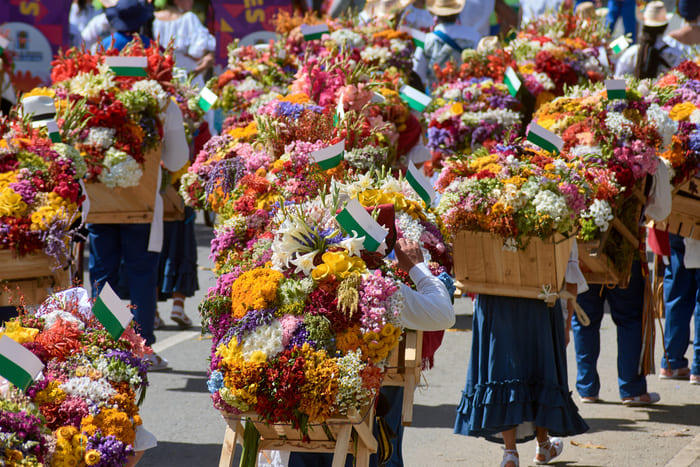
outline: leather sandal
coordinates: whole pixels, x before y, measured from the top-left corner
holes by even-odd
[[[659,379],[684,380],[689,379],[690,373],[690,369],[687,367],[683,368],[679,368],[671,370],[672,369],[667,369],[661,368],[659,375]]]
[[[622,400],[623,405],[630,406],[645,406],[650,405],[656,403],[660,401],[660,394],[653,392],[634,397],[626,398]]]
[[[564,445],[562,438],[553,437],[549,437],[544,443],[537,443],[536,454],[533,460],[534,463],[538,465],[542,465],[546,464],[562,453]]]
[[[519,467],[519,459],[517,450],[513,450],[505,449],[502,461],[499,467],[510,467],[508,464],[510,463],[512,467]]]
[[[170,319],[176,322],[182,329],[186,329],[192,326],[192,322],[189,317],[185,314],[184,307],[179,304],[174,304],[171,312]]]

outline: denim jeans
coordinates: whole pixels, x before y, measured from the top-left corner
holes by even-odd
[[[617,327],[617,361],[619,393],[621,398],[641,396],[647,392],[646,379],[639,371],[639,367],[642,344],[642,325],[644,282],[639,261],[634,261],[632,268],[630,283],[626,289],[615,287],[611,289],[599,284],[590,284],[590,290],[577,297],[577,301],[590,318],[590,326],[582,326],[574,315],[572,326],[574,337],[577,365],[577,374],[576,389],[582,397],[598,396],[600,391],[600,381],[596,366],[600,351],[600,327],[604,312],[604,302],[608,301],[612,318]]]
[[[632,37],[632,42],[635,43],[637,38],[636,2],[635,0],[608,0],[608,8],[607,23],[612,33],[614,29],[617,21],[620,16],[622,17],[625,35],[631,33]]]
[[[157,273],[159,253],[148,252],[150,224],[88,224],[90,249],[89,270],[93,296],[98,296],[106,281],[115,291],[119,291],[119,277],[120,263],[124,260],[124,270],[128,276],[130,302],[136,307],[132,310],[140,334],[146,341],[147,346],[155,342],[153,327],[156,309],[157,287]]]
[[[688,367],[689,362],[685,357],[690,338],[690,322],[694,316],[695,335],[693,347],[693,359],[691,373],[695,375],[700,375],[700,269],[686,269],[684,263],[685,245],[682,237],[673,234],[669,234],[671,253],[664,277],[664,298],[666,313],[665,333],[664,338],[668,360],[662,356],[662,368],[675,370]]]
[[[403,387],[387,386],[381,387],[381,392],[385,397],[388,403],[389,407],[388,413],[384,416],[385,420],[395,433],[397,437],[391,441],[393,446],[393,454],[386,466],[393,467],[403,467],[403,462],[401,446],[402,445],[403,429],[401,418],[404,389]],[[333,453],[317,453],[291,452],[288,467],[329,467],[332,463]],[[378,467],[377,454],[371,454],[369,463],[370,467]],[[354,466],[353,456],[347,456],[345,466],[350,467]],[[377,424],[374,422],[374,434],[377,438]]]

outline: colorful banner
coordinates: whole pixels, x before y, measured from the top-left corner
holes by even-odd
[[[50,80],[51,61],[61,45],[67,45],[69,41],[69,15],[71,0],[54,0],[50,2],[43,0],[5,0],[0,2],[0,30],[7,34],[10,42],[7,48],[13,55],[14,67],[13,86],[19,90],[28,90],[42,83],[48,84]]]
[[[282,11],[292,12],[292,0],[212,0],[216,20],[215,33],[217,43],[216,62],[224,66],[227,62],[227,46],[236,38],[241,39],[241,45],[250,45],[269,41],[276,38],[275,29],[273,23],[273,16]]]

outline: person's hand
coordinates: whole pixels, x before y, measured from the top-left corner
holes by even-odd
[[[423,262],[424,260],[423,254],[418,243],[402,238],[397,241],[394,249],[398,263],[399,268],[403,270],[407,273],[411,270],[412,267]]]
[[[196,68],[193,70],[194,74],[198,74],[204,71],[209,68],[213,67],[215,60],[213,52],[209,52],[202,57],[199,61]]]

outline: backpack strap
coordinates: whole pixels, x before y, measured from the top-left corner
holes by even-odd
[[[458,45],[455,40],[450,37],[450,36],[443,32],[438,30],[434,30],[433,33],[434,34],[449,46],[455,50],[460,53],[463,51],[463,48]]]

